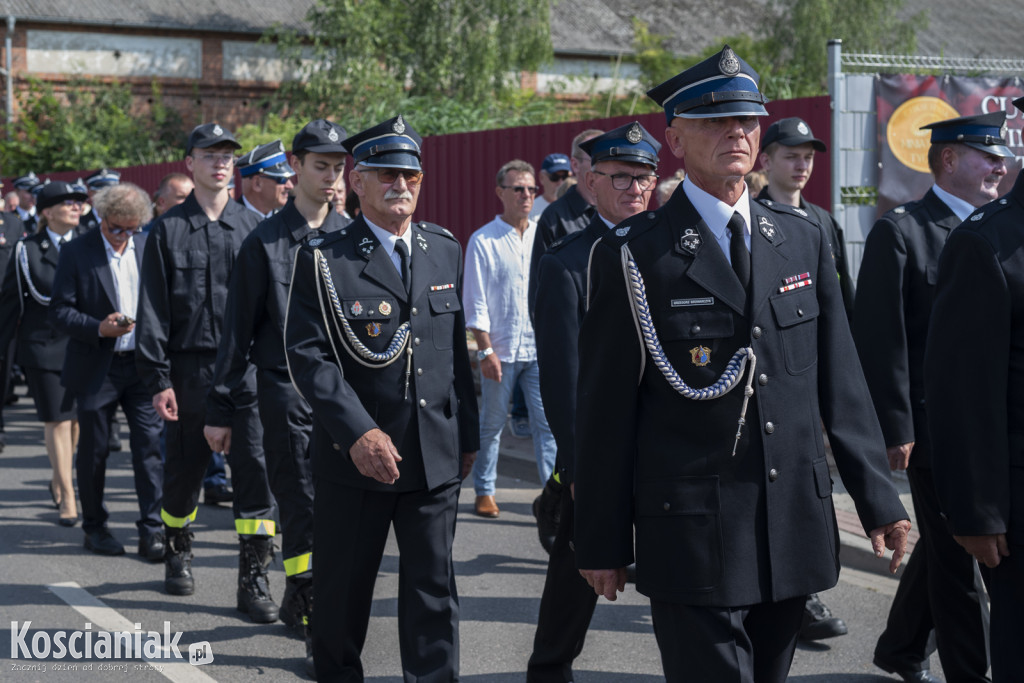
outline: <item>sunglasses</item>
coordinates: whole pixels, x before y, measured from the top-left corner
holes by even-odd
[[[422,181],[423,175],[423,171],[418,171],[405,169],[383,168],[374,168],[379,182],[383,184],[391,184],[396,183],[400,175],[404,179],[407,186],[411,187],[415,187]],[[366,171],[372,170],[370,169],[363,169]]]
[[[75,199],[62,199],[62,204],[67,207],[79,206],[80,207],[85,203],[81,200]]]
[[[550,173],[548,174],[551,181],[556,182],[560,182],[566,180],[570,175],[568,171],[560,171],[562,172]]]
[[[500,186],[504,189],[511,189],[517,194],[524,194],[534,195],[538,192],[540,188],[532,186]]]
[[[139,231],[142,227],[137,225],[133,227],[117,227],[109,221],[103,224],[107,230],[111,235],[116,236],[123,234],[127,234],[130,236]]]

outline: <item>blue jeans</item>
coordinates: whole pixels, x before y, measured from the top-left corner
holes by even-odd
[[[473,468],[474,485],[477,495],[493,495],[495,491],[496,472],[502,431],[506,423],[508,406],[514,387],[518,381],[522,387],[529,410],[531,430],[540,484],[546,482],[551,475],[555,464],[556,445],[544,413],[540,392],[538,365],[536,361],[501,362],[502,378],[501,383],[482,377],[481,388],[482,397],[480,449]]]

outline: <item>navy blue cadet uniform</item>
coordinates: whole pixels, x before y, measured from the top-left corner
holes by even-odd
[[[291,198],[283,208],[264,221],[243,241],[234,267],[224,319],[224,330],[219,347],[214,383],[209,395],[206,424],[229,427],[234,409],[232,394],[244,380],[249,363],[256,367],[259,412],[263,427],[263,442],[271,489],[279,506],[283,538],[281,551],[288,579],[312,572],[314,489],[308,451],[312,420],[309,405],[295,390],[288,373],[284,344],[284,328],[292,270],[297,250],[310,236],[333,234],[351,221],[331,210],[319,229],[311,229]],[[343,127],[320,119],[309,124],[295,137],[293,152],[304,151],[345,153],[339,142],[346,137]],[[277,174],[276,166],[287,165],[283,151],[255,162]],[[289,613],[287,594],[282,604],[282,615]],[[321,124],[324,130],[310,128]],[[327,138],[333,132],[335,143]],[[287,178],[294,175],[289,166]]]
[[[364,678],[360,655],[365,641],[375,582],[388,533],[393,524],[400,549],[398,622],[402,664],[405,681],[437,682],[458,680],[458,603],[451,553],[463,464],[459,454],[475,452],[479,447],[478,416],[460,295],[463,280],[461,246],[447,230],[428,223],[406,224],[411,236],[408,291],[392,257],[367,225],[365,212],[346,227],[326,237],[311,239],[297,254],[286,327],[286,348],[292,379],[313,410],[313,432],[310,446],[316,490],[314,576],[330,578],[314,580],[313,650],[318,681],[355,681]],[[342,142],[354,157],[357,173],[419,171],[420,139],[407,123],[398,116]],[[390,485],[360,473],[349,453],[358,440],[377,428],[387,435],[400,455],[399,478]],[[370,185],[366,193],[384,189]]]
[[[936,645],[946,677],[960,681],[986,681],[988,665],[984,637],[988,625],[975,560],[956,544],[941,516],[932,475],[924,362],[927,333],[936,291],[939,257],[950,234],[971,208],[967,198],[952,194],[964,206],[958,215],[932,188],[920,199],[894,208],[877,220],[866,240],[858,285],[853,332],[887,447],[913,443],[907,468],[920,539],[902,576],[887,622],[875,648],[875,661],[883,670],[925,670],[930,652]],[[930,124],[932,146],[967,145],[986,155],[1009,158],[1014,155],[1000,135],[1006,112],[957,118]],[[955,181],[942,184],[962,194]],[[988,173],[983,166],[973,174]]]
[[[167,423],[165,475],[161,516],[167,529],[169,552],[196,517],[199,492],[211,453],[203,434],[206,412],[206,397],[212,382],[218,344],[222,333],[229,280],[241,243],[257,225],[256,215],[230,200],[217,220],[210,221],[192,191],[187,199],[156,220],[145,244],[137,320],[136,361],[144,383],[153,395],[173,387],[178,407],[178,420]],[[233,503],[236,530],[242,540],[274,536],[274,502],[268,486],[257,406],[254,368],[250,368],[234,399],[236,410],[232,425],[234,436],[229,460],[235,492]],[[193,131],[194,138],[203,130],[208,140],[225,140],[221,127],[207,123]]]
[[[825,425],[839,471],[858,508],[865,530],[894,531],[889,525],[908,517],[888,476],[882,439],[851,339],[827,236],[820,226],[785,206],[764,207],[742,192],[751,225],[749,253],[740,239],[736,256],[749,258],[749,288],[745,288],[689,194],[689,176],[663,208],[626,220],[595,245],[590,265],[591,295],[580,335],[580,376],[577,412],[575,545],[581,570],[625,568],[636,558],[637,590],[649,597],[667,680],[785,681],[790,666],[806,596],[837,584],[839,542],[821,426]],[[728,48],[648,92],[664,108],[676,136],[695,135],[697,123],[676,127],[674,118],[718,117],[710,124],[750,127],[750,117],[765,114],[755,72]],[[694,401],[679,394],[641,338],[636,313],[648,312],[666,361],[688,386],[701,389],[716,383],[737,351],[749,347],[755,356],[736,383],[754,387],[738,442],[737,421],[743,411],[744,385],[712,400]],[[627,284],[623,258],[626,248],[646,288],[646,308]],[[757,141],[754,127],[743,162],[737,181],[752,167]],[[899,547],[910,524],[903,520],[890,542]]]
[[[576,390],[578,379],[578,339],[580,326],[586,311],[588,261],[593,244],[607,233],[612,224],[596,211],[594,218],[586,228],[569,234],[553,243],[542,256],[537,275],[540,295],[536,301],[535,324],[541,391],[547,418],[558,447],[555,468],[558,481],[558,526],[551,549],[532,652],[527,671],[527,683],[570,683],[573,679],[572,663],[581,652],[598,597],[578,572],[573,545],[574,512],[571,491],[575,469]],[[581,151],[590,155],[592,166],[604,161],[618,161],[647,166],[652,175],[656,169],[661,145],[638,123],[634,122],[590,139],[580,145]]]
[[[13,255],[17,242],[23,238],[25,233],[24,225],[16,212],[1,212],[0,217],[0,271],[5,273]],[[2,406],[11,390],[10,384],[15,350],[14,336],[12,336],[6,348],[0,348],[0,452],[6,444]]]
[[[938,502],[951,532],[979,560],[991,600],[990,644],[992,680],[997,683],[1019,682],[1024,666],[1024,628],[1021,621],[1024,605],[1024,390],[1024,176],[1019,176],[1008,195],[983,207],[951,233],[939,259],[937,287],[924,356],[924,390],[929,413],[928,427],[932,444],[931,461]],[[1024,112],[1024,97],[1013,103]],[[976,544],[992,544],[983,551]]]

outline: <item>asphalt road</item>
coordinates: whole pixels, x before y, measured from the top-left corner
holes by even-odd
[[[50,472],[42,440],[42,426],[36,422],[30,401],[24,398],[6,409],[8,443],[0,461],[0,681],[215,681],[302,681],[304,645],[281,624],[257,625],[235,610],[237,543],[229,507],[200,506],[194,550],[195,595],[177,598],[162,593],[163,565],[146,563],[136,555],[135,506],[128,452],[113,453],[108,467],[106,499],[111,511],[111,529],[129,551],[124,557],[98,557],[84,550],[82,529],[60,527],[46,487]],[[521,442],[509,441],[500,462],[497,499],[502,511],[499,520],[483,520],[472,515],[473,491],[463,490],[454,552],[461,603],[461,679],[470,683],[519,683],[524,681],[547,560],[537,540],[529,503],[540,490],[535,468]],[[849,635],[814,645],[800,646],[793,661],[792,682],[866,683],[896,680],[871,666],[871,652],[886,615],[897,581],[885,573],[885,564],[855,545],[843,548],[844,573],[838,586],[821,597],[848,624]],[[576,662],[576,683],[652,683],[663,680],[647,600],[630,586],[616,603],[599,602],[583,654]],[[164,621],[171,634],[182,632],[177,646],[186,658],[189,645],[207,642],[214,661],[202,667],[159,658],[91,661],[66,658],[25,659],[17,638],[24,633],[29,648],[53,640],[58,631],[90,630],[165,631]],[[398,556],[393,540],[387,547],[378,580],[364,661],[368,681],[400,683],[396,607]],[[280,556],[272,567],[272,591],[278,600],[285,584]],[[933,669],[941,675],[937,657],[932,658]]]

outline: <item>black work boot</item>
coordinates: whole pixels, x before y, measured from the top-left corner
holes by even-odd
[[[848,628],[843,620],[833,616],[830,610],[820,599],[817,594],[811,594],[806,599],[802,623],[798,638],[803,641],[816,641],[848,634]]]
[[[313,588],[311,570],[287,578],[286,587],[280,609],[280,620],[287,625],[295,629],[297,633],[303,633],[305,625],[312,610]]]
[[[561,497],[563,486],[557,483],[553,478],[549,478],[539,496],[533,501],[532,510],[537,522],[538,536],[543,549],[550,554],[554,541],[560,518]]]
[[[186,528],[174,528],[165,526],[165,533],[166,537],[164,561],[165,565],[165,592],[172,595],[192,595],[194,591],[194,583],[191,566],[193,555],[191,549],[194,534]]]
[[[239,536],[240,544],[237,602],[237,609],[248,614],[253,621],[259,623],[272,623],[278,619],[279,611],[270,594],[267,570],[274,556],[272,536]]]
[[[303,632],[305,643],[305,649],[306,653],[305,660],[305,670],[307,675],[313,680],[317,679],[315,667],[315,663],[313,653],[312,630],[312,619],[311,602],[310,604],[310,613],[304,618],[305,622],[303,626]]]

